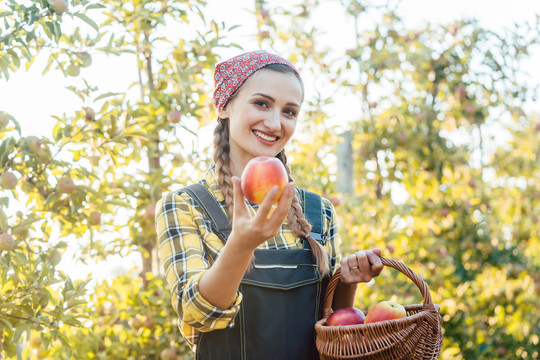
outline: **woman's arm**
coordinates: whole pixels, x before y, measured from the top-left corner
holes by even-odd
[[[291,205],[294,189],[294,183],[289,183],[283,193],[275,208],[271,208],[277,196],[278,186],[272,188],[259,208],[256,214],[253,218],[246,206],[238,177],[233,177],[234,197],[234,204],[232,224],[232,231],[221,253],[211,267],[201,277],[199,281],[199,290],[202,296],[211,304],[222,309],[230,306],[234,299],[241,281],[257,246],[278,233]]]

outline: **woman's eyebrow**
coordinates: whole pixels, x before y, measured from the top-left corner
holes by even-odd
[[[268,95],[261,93],[256,93],[252,95],[255,96],[261,96],[268,99],[269,100],[273,102],[275,102],[275,99],[272,97]],[[296,103],[292,102],[288,102],[287,105],[297,107],[299,108],[301,106]]]

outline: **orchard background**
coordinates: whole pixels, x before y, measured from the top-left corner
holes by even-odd
[[[71,96],[52,115],[42,111],[37,118],[23,119],[6,110],[16,101],[28,108],[57,101],[58,93],[48,90],[22,100],[3,93],[0,106],[0,359],[193,359],[180,335],[157,255],[153,205],[165,193],[197,179],[210,167],[211,135],[216,115],[212,105],[212,69],[218,61],[240,52],[260,48],[278,53],[296,63],[306,82],[306,98],[298,131],[288,151],[297,184],[330,197],[338,212],[343,255],[365,248],[382,247],[384,255],[403,261],[426,280],[443,317],[444,341],[441,359],[538,359],[540,326],[540,114],[536,103],[539,78],[528,73],[531,59],[539,54],[540,20],[538,16],[495,31],[469,17],[411,27],[399,13],[409,1],[371,2],[356,0],[245,1],[243,9],[224,20],[214,20],[206,10],[212,5],[200,0],[125,1],[63,0],[7,1],[0,3],[0,88],[14,83],[25,71],[61,78]],[[387,268],[377,280],[359,287],[355,306],[364,309],[385,298],[408,304],[422,302],[420,293],[408,279]],[[351,28],[339,38],[327,36],[334,26],[328,17],[338,14]],[[46,135],[37,135],[23,123],[47,127]],[[120,86],[103,86],[103,78],[116,79]],[[355,175],[344,182],[340,169],[348,169]],[[32,94],[33,84],[26,83],[27,93]],[[95,276],[105,267],[107,276]]]

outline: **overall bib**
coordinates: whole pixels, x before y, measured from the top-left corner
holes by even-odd
[[[233,327],[200,333],[196,351],[196,360],[305,360],[320,359],[315,344],[314,324],[320,319],[322,312],[322,304],[329,277],[322,277],[316,265],[315,258],[307,239],[303,239],[303,248],[290,250],[274,250],[256,249],[254,267],[244,275],[239,290],[244,296]],[[216,232],[226,239],[230,232],[230,225],[219,205],[206,189],[197,183],[187,188],[187,192],[200,205],[215,227]],[[323,244],[326,240],[322,235],[322,214],[320,195],[300,190],[305,216],[312,225],[312,237]],[[210,206],[210,197],[214,203]]]

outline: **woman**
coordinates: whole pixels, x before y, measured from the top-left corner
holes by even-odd
[[[327,283],[337,258],[337,247],[334,210],[330,202],[312,193],[295,188],[283,149],[294,133],[304,95],[303,82],[294,66],[280,57],[261,50],[238,55],[216,66],[214,100],[219,116],[214,135],[214,165],[199,183],[197,192],[191,187],[167,194],[158,202],[156,220],[161,257],[173,297],[172,303],[179,316],[179,328],[199,359],[318,359],[314,338],[314,324],[321,316],[321,308]],[[272,212],[272,206],[277,196],[277,187],[273,188],[259,207],[244,200],[240,184],[240,177],[248,161],[257,156],[278,157],[286,167],[290,181]],[[360,251],[341,260],[342,275],[333,300],[333,309],[352,306],[357,283],[369,281],[383,269],[378,248],[372,251]]]

